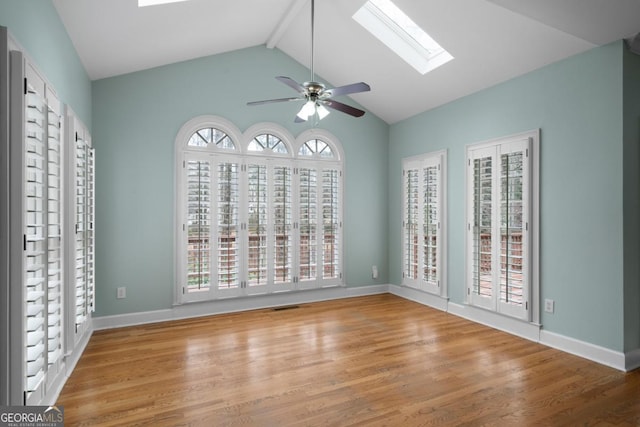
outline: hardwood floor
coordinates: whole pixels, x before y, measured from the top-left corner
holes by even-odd
[[[310,304],[287,310],[263,310],[95,332],[76,368],[66,384],[57,403],[64,406],[66,426],[335,426],[372,425],[376,426],[481,425],[573,425],[640,426],[640,370],[628,374],[387,294]]]

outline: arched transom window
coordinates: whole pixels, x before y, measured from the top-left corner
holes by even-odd
[[[187,145],[190,147],[198,147],[203,148],[212,145],[222,149],[235,150],[235,145],[231,137],[222,130],[210,127],[199,129],[192,134]]]
[[[318,139],[310,139],[302,144],[298,152],[298,155],[304,158],[318,156],[327,159],[331,159],[335,157],[331,148],[327,143],[322,140]]]
[[[296,139],[284,129],[272,123],[254,125],[243,134],[231,123],[221,118],[206,116],[188,121],[179,132],[176,141],[176,234],[176,299],[177,303],[219,298],[342,285],[342,155],[337,140],[326,132],[305,132]]]
[[[271,152],[277,154],[288,154],[289,151],[285,143],[277,136],[269,133],[266,133],[255,136],[249,143],[248,146],[248,151],[253,152]]]

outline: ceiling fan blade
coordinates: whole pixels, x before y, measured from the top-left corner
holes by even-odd
[[[290,87],[300,94],[304,94],[307,90],[301,85],[294,80],[288,77],[284,76],[277,76],[276,79]]]
[[[360,83],[355,83],[330,89],[324,91],[325,94],[329,93],[329,97],[344,95],[355,93],[370,91],[370,86],[363,82],[358,82]]]
[[[323,104],[330,108],[337,110],[355,117],[359,117],[364,116],[365,112],[361,110],[351,106],[342,103],[331,99],[326,100],[322,101]]]
[[[248,106],[262,105],[272,103],[284,102],[295,101],[302,101],[303,99],[304,98],[296,97],[292,97],[288,98],[284,98],[267,100],[248,102],[247,103]]]

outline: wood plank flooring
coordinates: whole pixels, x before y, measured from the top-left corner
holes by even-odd
[[[628,374],[387,294],[302,305],[290,310],[262,310],[95,332],[76,368],[66,384],[57,403],[65,406],[65,426],[365,426],[427,426],[460,425],[551,426],[574,425],[640,426],[640,370]]]

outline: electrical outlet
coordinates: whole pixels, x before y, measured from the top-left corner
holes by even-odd
[[[378,270],[376,265],[373,265],[372,268],[372,278],[374,279],[378,279]]]
[[[117,290],[117,299],[122,299],[126,298],[126,287],[118,287]]]
[[[545,312],[552,313],[554,313],[554,300],[550,299],[545,299],[545,307],[544,305]]]

